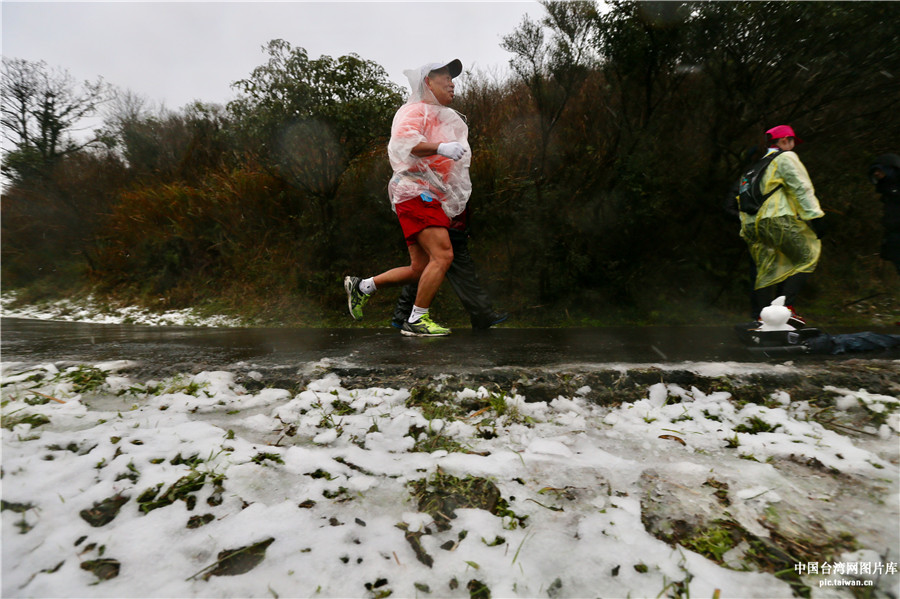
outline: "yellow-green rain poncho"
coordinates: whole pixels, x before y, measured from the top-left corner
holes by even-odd
[[[763,193],[769,193],[780,184],[779,188],[768,198],[755,215],[741,212],[741,235],[748,244],[751,255],[757,267],[755,288],[759,289],[775,285],[795,274],[813,272],[821,254],[821,242],[806,221],[824,216],[807,171],[794,151],[785,151],[774,159],[762,177],[761,184]],[[770,153],[778,150],[771,147]]]

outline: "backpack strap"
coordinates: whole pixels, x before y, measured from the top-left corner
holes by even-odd
[[[763,195],[762,197],[764,201],[767,199],[782,187],[783,187],[783,184],[779,184],[769,192],[764,194]]]
[[[769,192],[762,195],[763,203],[766,200],[783,186],[783,184],[779,184]],[[769,164],[771,164],[779,155],[783,153],[783,150],[778,149],[769,159]],[[768,164],[766,168],[768,168]]]

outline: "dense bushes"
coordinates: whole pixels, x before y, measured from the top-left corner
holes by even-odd
[[[618,319],[676,321],[712,307],[733,314],[744,309],[749,260],[734,221],[721,209],[725,194],[767,126],[790,122],[807,142],[799,148],[832,226],[809,299],[847,292],[864,295],[881,285],[898,285],[877,259],[879,206],[864,172],[872,155],[894,150],[900,135],[900,47],[895,3],[692,3],[614,2],[601,14],[592,3],[547,3],[543,22],[526,21],[504,38],[515,72],[507,81],[472,72],[460,79],[455,107],[467,116],[473,153],[472,248],[498,303],[537,323],[560,315],[597,323]],[[355,56],[310,60],[305,51],[278,40],[268,45],[269,61],[236,85],[241,97],[227,108],[193,105],[179,114],[146,115],[134,110],[109,122],[109,149],[70,155],[7,188],[3,201],[3,285],[26,285],[58,273],[62,265],[76,265],[92,283],[115,293],[176,305],[215,300],[266,319],[320,322],[342,317],[340,278],[346,273],[371,274],[405,261],[407,253],[385,195],[390,170],[384,152],[391,116],[402,98],[380,66]],[[449,297],[440,309],[459,312]]]

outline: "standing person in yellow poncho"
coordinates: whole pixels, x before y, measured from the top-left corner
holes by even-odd
[[[779,125],[767,131],[770,153],[780,151],[765,171],[760,183],[762,194],[771,194],[754,216],[741,211],[741,236],[747,243],[756,268],[754,290],[757,309],[767,306],[776,297],[785,295],[785,303],[792,311],[791,325],[804,326],[804,322],[793,310],[797,297],[810,273],[814,271],[821,253],[821,244],[818,233],[824,215],[806,169],[793,149],[800,142],[791,126]]]

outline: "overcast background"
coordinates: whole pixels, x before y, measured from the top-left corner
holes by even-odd
[[[137,93],[174,110],[196,100],[223,104],[234,97],[230,84],[249,75],[253,68],[267,62],[261,46],[278,37],[306,49],[312,59],[324,54],[335,57],[353,53],[384,66],[393,82],[408,85],[401,71],[429,62],[460,58],[466,69],[475,68],[501,77],[507,73],[510,54],[500,48],[501,38],[515,29],[526,13],[540,19],[544,9],[535,2],[55,2],[2,2],[2,54],[7,57],[46,61],[50,67],[63,67],[78,80],[104,78],[108,83]]]

